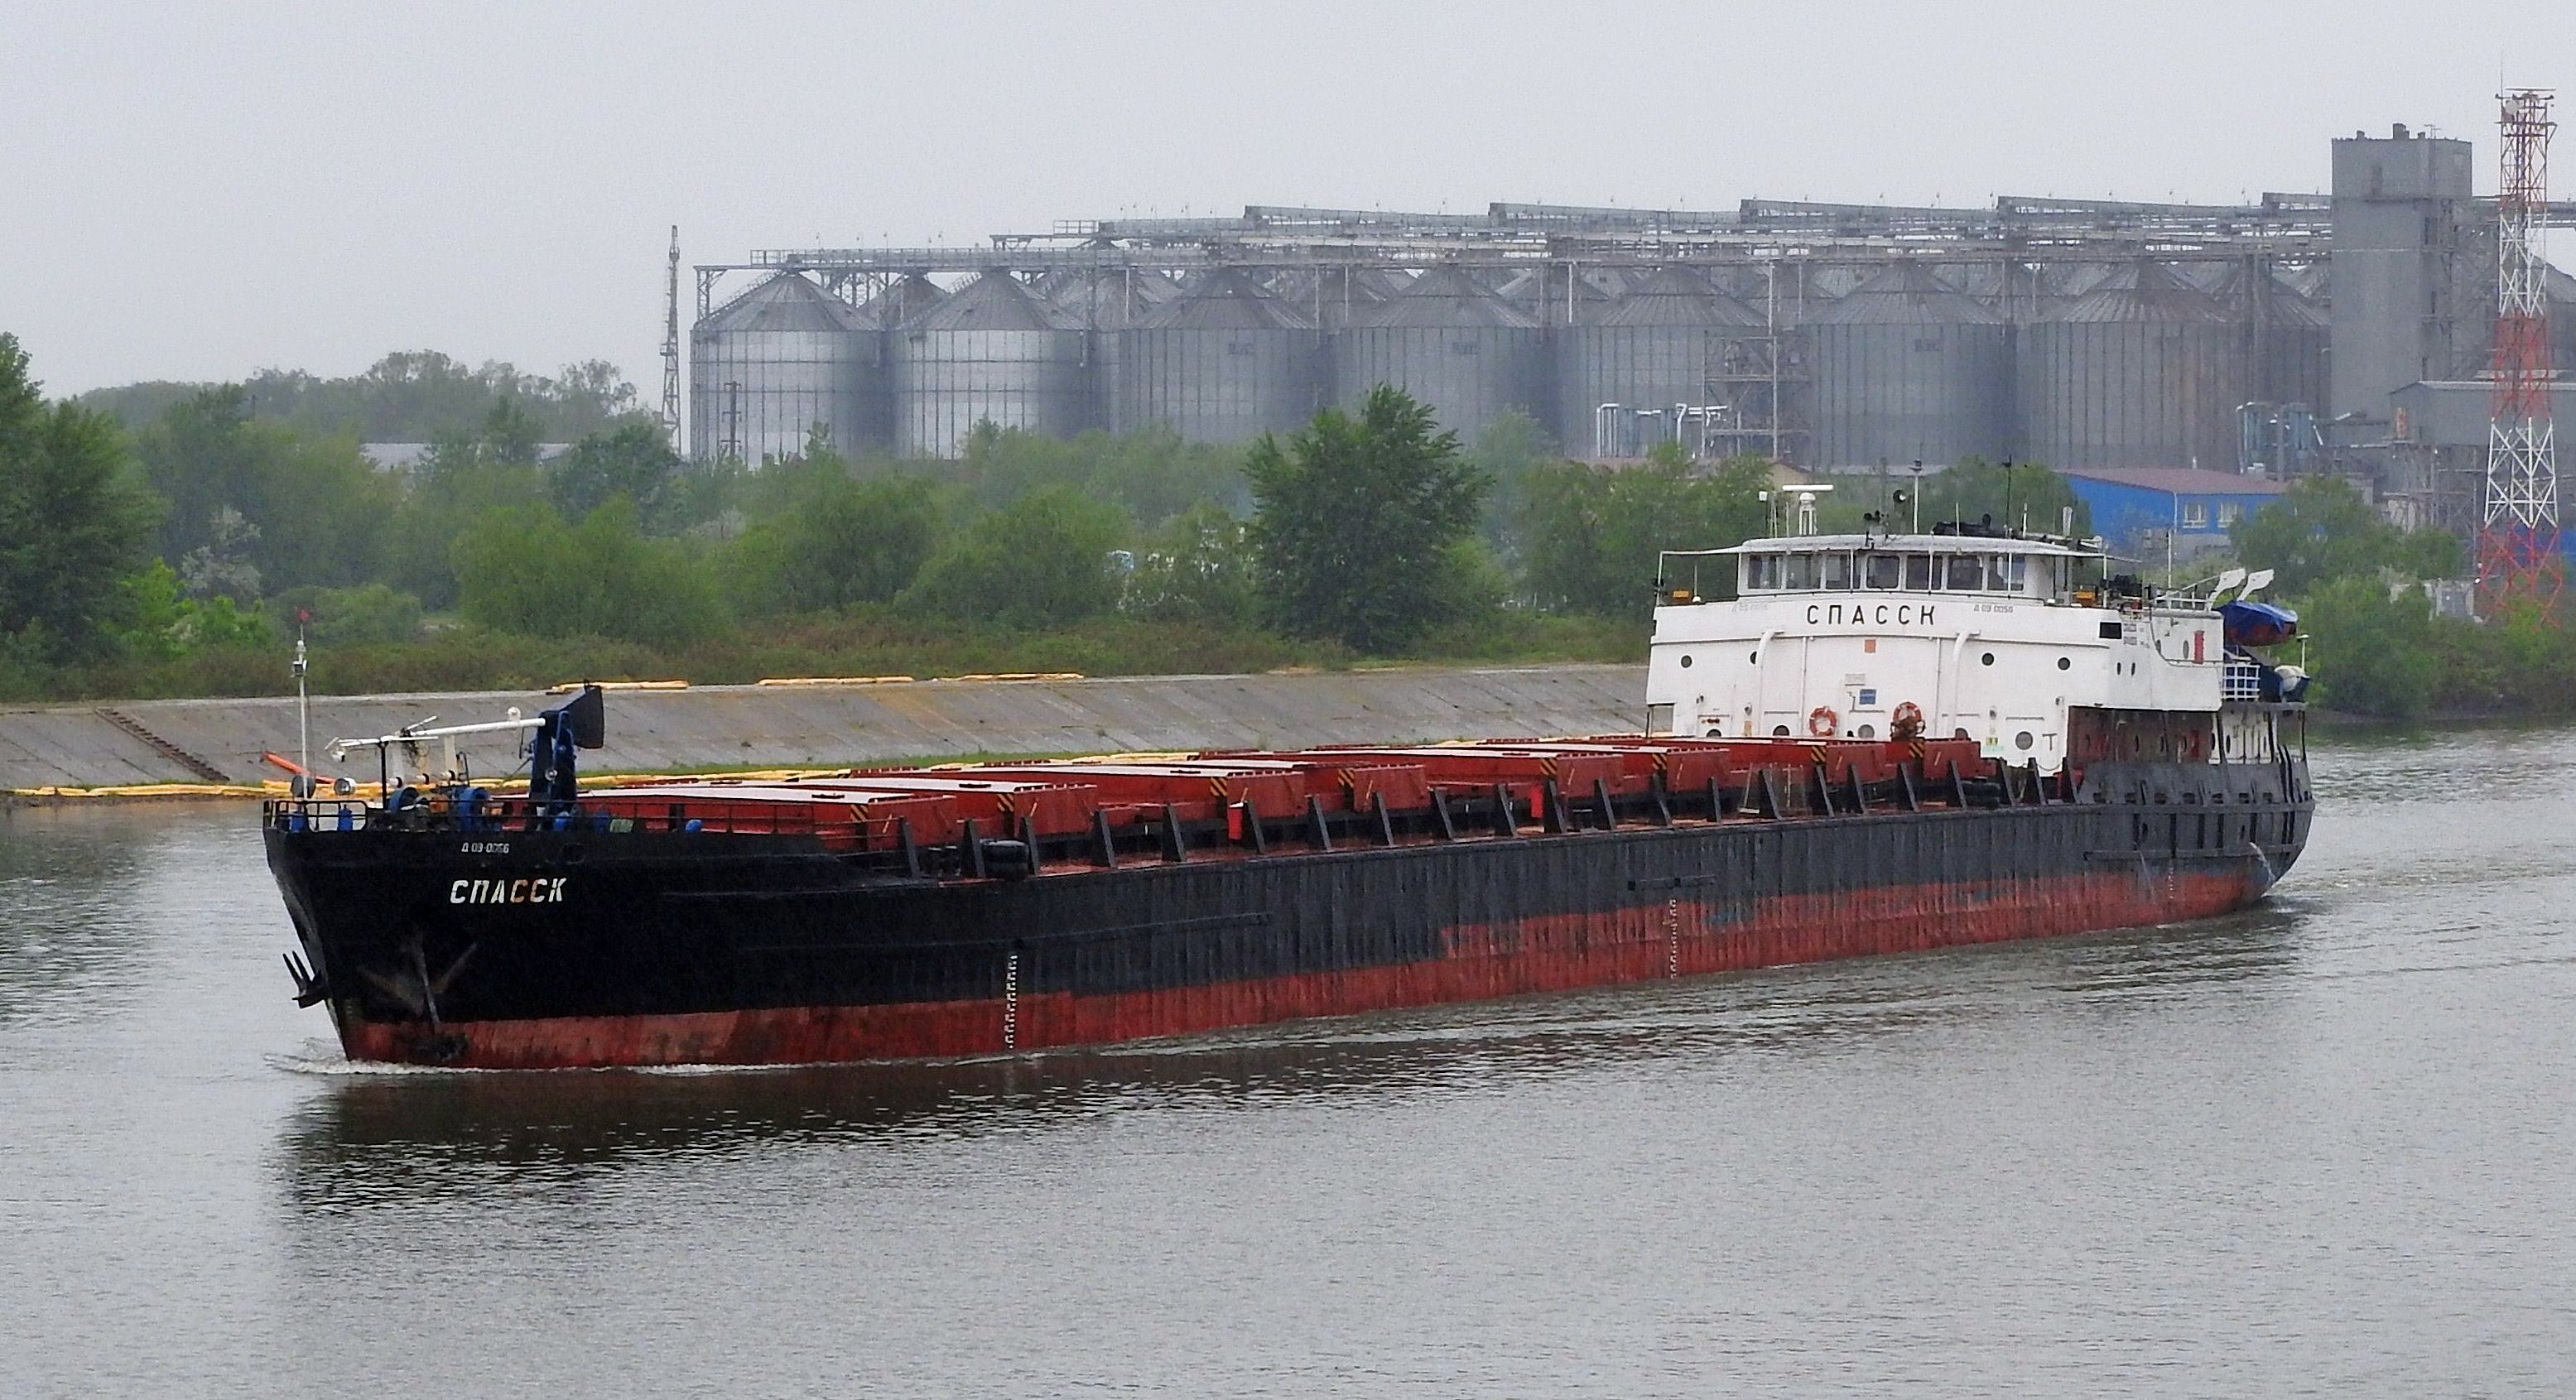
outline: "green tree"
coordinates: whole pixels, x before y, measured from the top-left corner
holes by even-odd
[[[975,520],[941,547],[897,605],[967,622],[986,622],[1029,630],[1061,627],[1112,609],[1121,585],[1107,558],[1128,528],[1119,510],[1065,486],[1044,487]]]
[[[723,614],[711,572],[685,542],[643,536],[632,503],[616,497],[570,526],[543,504],[486,513],[454,543],[464,611],[474,621],[491,629],[548,637],[596,636],[659,645],[681,644],[708,636],[722,626]]]
[[[1607,616],[1641,616],[1649,606],[1661,550],[1725,548],[1764,532],[1767,509],[1759,497],[1770,481],[1767,464],[1758,458],[1737,459],[1706,473],[1670,444],[1661,444],[1641,464],[1627,467],[1589,466],[1570,462],[1529,472],[1520,528],[1524,584],[1544,604]]]
[[[1119,607],[1128,614],[1159,621],[1189,621],[1227,627],[1247,626],[1255,619],[1258,582],[1248,523],[1222,507],[1206,502],[1169,520],[1149,543],[1126,582]]]
[[[1470,463],[1490,481],[1479,524],[1486,542],[1507,554],[1515,553],[1519,543],[1516,532],[1526,500],[1526,481],[1531,472],[1558,460],[1549,435],[1532,417],[1516,408],[1501,413],[1479,434],[1468,455]]]
[[[137,430],[159,420],[171,407],[211,388],[236,387],[244,391],[255,419],[281,423],[313,437],[344,437],[373,442],[429,442],[444,434],[473,436],[481,429],[496,398],[514,397],[540,422],[545,440],[566,441],[616,426],[639,415],[635,389],[613,365],[595,359],[564,367],[556,378],[525,374],[505,362],[488,362],[477,368],[432,350],[389,354],[358,376],[326,378],[298,370],[262,370],[234,387],[195,383],[148,382],[92,391],[80,401]]]
[[[959,461],[923,466],[964,486],[982,505],[995,508],[1048,485],[1070,486],[1123,509],[1132,519],[1151,527],[1203,502],[1239,507],[1247,503],[1236,449],[1187,442],[1163,423],[1116,435],[1094,431],[1065,439],[984,423],[968,434]]]
[[[424,612],[418,598],[377,581],[346,589],[301,588],[271,597],[263,608],[280,630],[292,634],[301,616],[306,618],[306,635],[317,645],[338,646],[408,642],[420,636]]]
[[[632,500],[648,529],[665,523],[679,503],[674,485],[684,466],[657,424],[636,422],[586,436],[546,465],[543,473],[548,497],[568,518],[581,518],[616,495]]]
[[[859,603],[887,603],[914,581],[933,552],[943,523],[930,483],[914,478],[851,479],[833,458],[816,465],[776,466],[768,470],[789,475],[778,512],[748,528],[726,551],[723,571],[738,610],[755,615],[827,611]]]
[[[350,586],[383,572],[389,527],[401,498],[399,483],[361,457],[353,438],[319,436],[281,423],[255,419],[244,390],[226,385],[190,396],[136,435],[136,449],[146,480],[169,504],[157,542],[164,558],[223,566],[213,571],[181,569],[223,580],[207,589],[252,602],[263,587]]]
[[[1268,435],[1254,443],[1244,464],[1257,507],[1252,535],[1266,577],[1264,599],[1275,623],[1292,634],[1337,639],[1363,652],[1398,652],[1456,613],[1456,594],[1432,585],[1452,549],[1476,524],[1487,483],[1461,456],[1456,434],[1438,429],[1429,409],[1391,386],[1380,385],[1368,395],[1356,417],[1328,408],[1283,443]]]
[[[2439,676],[2428,600],[2418,588],[2392,590],[2373,577],[2349,576],[2328,581],[2306,595],[2301,608],[2301,628],[2309,638],[2318,702],[2344,711],[2405,720],[2423,714],[2433,697]]]
[[[1947,469],[1920,479],[1922,521],[1926,529],[1943,522],[1976,523],[1989,520],[1996,526],[2020,528],[2026,520],[2033,532],[2058,533],[2069,509],[2073,512],[2074,534],[2080,537],[2092,533],[2091,515],[2065,478],[2040,463],[1997,464],[1969,455]],[[1845,512],[1865,499],[1871,509],[1879,508],[1875,477],[1853,478],[1825,504]],[[1889,527],[1900,530],[1911,529],[1914,507],[1895,508],[1892,502],[1887,506]],[[1916,489],[1910,470],[1888,472],[1890,489]]]
[[[104,416],[67,403],[48,406],[28,372],[29,358],[13,335],[0,334],[0,634],[24,650],[58,661],[93,653],[105,643],[122,595],[121,581],[141,566],[151,521],[149,500],[125,476],[125,456],[116,425]]]
[[[2313,477],[2297,480],[2272,502],[2240,518],[2230,532],[2241,561],[2250,567],[2275,570],[2277,593],[2299,597],[2322,583],[2374,574],[2385,568],[2413,578],[2452,577],[2464,566],[2458,539],[2439,529],[2400,531],[2383,520],[2355,486],[2339,478]]]

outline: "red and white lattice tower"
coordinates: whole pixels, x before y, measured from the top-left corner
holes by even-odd
[[[2478,556],[2480,612],[2491,616],[2503,604],[2526,600],[2552,610],[2563,585],[2550,389],[2552,377],[2543,279],[2546,267],[2538,241],[2546,204],[2552,94],[2539,89],[2501,93],[2500,144],[2498,311],[2492,362],[2492,423]]]

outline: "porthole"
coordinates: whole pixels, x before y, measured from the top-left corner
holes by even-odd
[[[2015,736],[2014,742],[2017,749],[2025,752],[2031,750],[2035,743],[2035,737],[2031,731],[2020,731]]]
[[[1693,658],[1690,654],[1685,654],[1680,657],[1680,666],[1685,669],[1690,668],[1693,664]]]
[[[1757,653],[1748,653],[1748,664],[1758,665],[1759,658]]]
[[[2066,657],[2061,656],[2057,661],[2057,668],[2063,671],[2071,669],[2071,659]]]
[[[1865,723],[1859,726],[1856,732],[1857,737],[1865,740],[1876,738],[1876,733],[1874,725]]]
[[[1981,658],[1981,664],[1987,666],[1991,666],[1995,664],[1995,655],[1991,651],[1982,653]]]
[[[1785,725],[1777,725],[1772,732],[1773,737],[1787,737],[1791,734],[1789,728]]]

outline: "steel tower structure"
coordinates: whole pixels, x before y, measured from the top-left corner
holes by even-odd
[[[2527,600],[2552,610],[2564,584],[2550,394],[2552,372],[2539,234],[2546,208],[2548,147],[2553,127],[2550,91],[2529,89],[2500,93],[2500,183],[2498,201],[2498,312],[2492,362],[2492,415],[2482,523],[2478,541],[2480,610],[2489,614],[2506,603]]]
[[[678,227],[672,227],[667,265],[665,338],[662,347],[663,370],[662,422],[673,451],[685,454],[688,449],[682,435],[681,406],[681,350],[678,294],[680,258]]]

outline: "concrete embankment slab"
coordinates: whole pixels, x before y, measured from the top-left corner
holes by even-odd
[[[705,687],[679,691],[615,691],[608,696],[607,749],[586,762],[596,772],[748,766],[833,766],[913,757],[1254,747],[1633,731],[1642,725],[1643,666],[1591,665],[982,682],[936,681],[843,687]],[[297,746],[296,703],[289,697],[133,702],[109,707],[185,758],[170,755],[88,706],[0,710],[0,789],[205,781],[185,760],[193,759],[241,783],[279,775],[260,761],[264,750],[293,756]],[[530,691],[313,698],[310,725],[316,755],[331,738],[381,734],[434,716],[446,725],[499,719],[512,705],[531,715],[562,700]],[[500,776],[517,767],[515,744],[503,738],[460,746],[476,772]],[[372,779],[375,763],[363,755],[352,760],[351,776]]]

